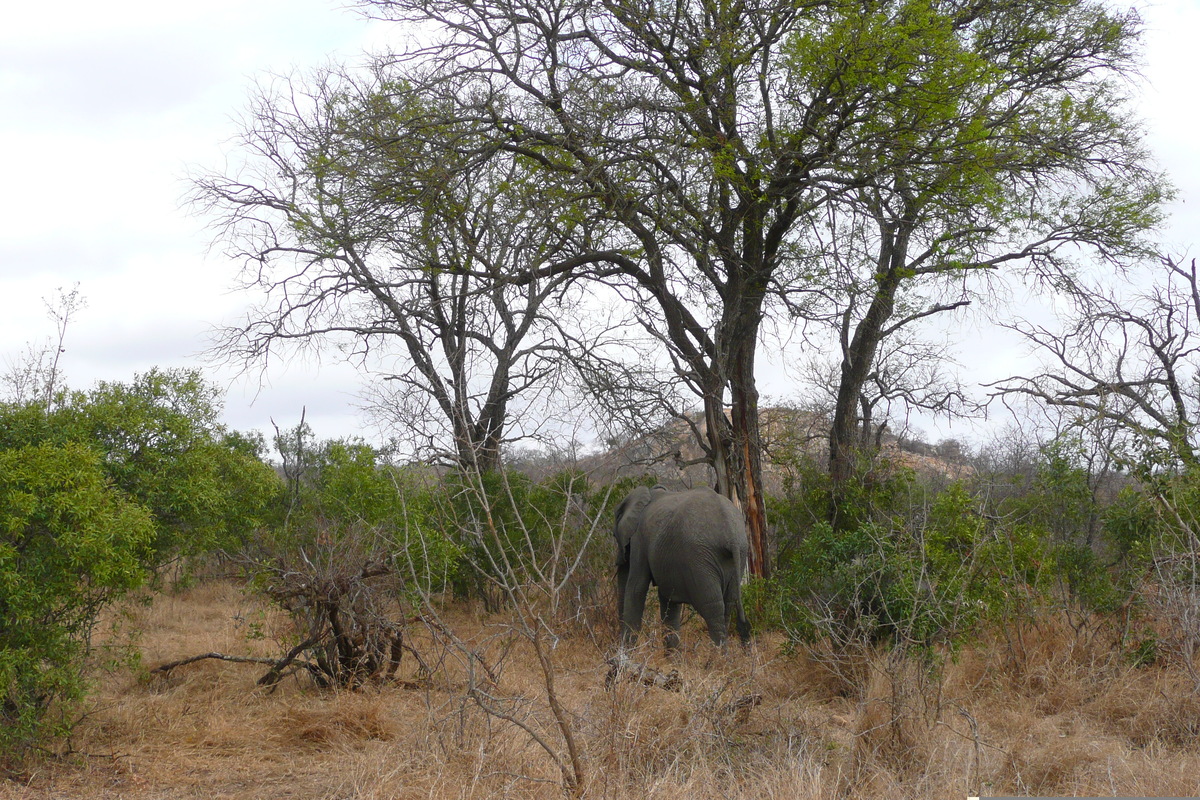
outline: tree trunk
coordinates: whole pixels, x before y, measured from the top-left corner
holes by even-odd
[[[758,326],[757,319],[752,318],[743,325],[745,329],[730,337],[729,382],[731,390],[731,421],[733,446],[730,453],[733,468],[731,476],[746,522],[749,541],[749,571],[752,576],[766,578],[770,576],[770,565],[762,474],[760,422],[754,368],[754,358]]]
[[[724,412],[724,383],[719,389],[706,391],[704,396],[705,410],[705,429],[711,462],[714,472],[717,492],[736,501],[737,497],[735,484],[736,466],[733,462],[732,431],[729,421]]]
[[[852,340],[843,342],[843,356],[833,418],[829,435],[829,472],[831,483],[830,521],[835,530],[844,529],[850,522],[843,508],[847,484],[854,476],[856,455],[858,451],[858,412],[864,384],[870,375],[885,326],[893,314],[896,293],[901,282],[906,261],[909,231],[908,223],[890,223],[880,222],[881,239],[878,263],[878,282],[869,308],[855,328]]]
[[[756,391],[751,371],[747,393],[745,386],[739,384],[732,393],[731,419],[726,416],[721,394],[711,394],[705,397],[706,436],[716,480],[716,491],[732,500],[741,509],[745,519],[749,546],[749,573],[756,577],[769,577],[769,567],[766,522],[761,473],[761,444]]]
[[[501,469],[503,427],[506,413],[504,409],[491,409],[485,408],[480,411],[478,418],[473,420],[465,416],[458,416],[453,419],[457,467],[465,472],[483,474]]]
[[[751,575],[764,578],[771,577],[763,485],[762,481],[761,440],[756,391],[752,379],[747,391],[735,387],[733,392],[732,421],[735,459],[738,463],[737,482],[736,488],[742,502],[742,509],[745,516],[749,541],[749,570]]]
[[[726,260],[727,282],[724,287],[724,313],[714,332],[714,340],[718,370],[730,392],[730,419],[726,422],[723,472],[727,480],[722,491],[741,508],[745,519],[749,544],[748,568],[753,577],[769,578],[770,567],[762,473],[760,424],[755,376],[755,358],[763,305],[770,271],[764,263],[760,219],[742,220],[744,237],[742,258],[730,257]],[[728,252],[732,251],[735,243],[727,242]]]

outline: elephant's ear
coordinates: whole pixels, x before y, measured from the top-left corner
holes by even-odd
[[[621,502],[614,513],[614,534],[618,547],[618,564],[627,563],[630,543],[633,533],[636,529],[642,512],[650,500],[650,492],[644,487],[639,487]]]

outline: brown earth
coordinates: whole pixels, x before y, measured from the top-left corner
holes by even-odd
[[[606,688],[607,658],[613,654],[613,626],[598,613],[558,624],[543,640],[566,722],[577,742],[586,798],[956,798],[971,794],[1181,796],[1200,795],[1200,691],[1185,669],[1168,666],[1135,668],[1114,654],[1102,627],[1080,633],[1055,618],[1011,627],[948,660],[936,683],[912,662],[882,653],[834,660],[803,648],[789,648],[778,634],[762,635],[750,651],[712,649],[694,618],[685,627],[685,651],[673,660],[648,643],[634,657],[662,672],[679,670],[678,692],[621,680]],[[300,677],[287,680],[273,693],[255,687],[265,667],[206,660],[154,677],[146,668],[206,651],[261,655],[280,652],[289,624],[226,582],[213,582],[128,607],[124,627],[138,631],[143,668],[99,673],[95,699],[72,741],[73,754],[33,763],[19,781],[0,782],[0,799],[78,798],[172,799],[177,798],[562,798],[562,774],[534,734],[565,761],[564,741],[547,704],[546,681],[531,647],[513,633],[509,618],[455,605],[443,610],[443,622],[488,662],[499,680],[477,684],[477,699],[502,705],[508,718],[485,714],[469,696],[464,650],[441,646],[417,623],[409,639],[434,672],[427,678],[406,654],[399,682],[358,691],[322,692]]]

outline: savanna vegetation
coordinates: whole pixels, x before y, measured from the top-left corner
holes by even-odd
[[[199,372],[154,370],[129,382],[69,389],[58,364],[76,295],[59,298],[58,341],[20,357],[5,378],[0,427],[0,796],[241,797],[959,797],[971,794],[1187,795],[1200,793],[1200,630],[1198,272],[1150,245],[1169,185],[1148,160],[1126,96],[1137,53],[1138,17],[1098,2],[631,2],[366,0],[364,11],[423,31],[421,47],[262,86],[246,114],[234,170],[196,176],[193,199],[216,223],[257,305],[217,342],[215,354],[252,367],[303,347],[342,355],[379,379],[369,411],[388,441],[324,440],[301,419],[266,441],[220,424],[221,393]],[[755,643],[717,650],[689,619],[682,654],[667,656],[654,636],[619,658],[613,578],[612,510],[635,484],[712,485],[743,509],[752,551],[746,594]],[[989,387],[994,415],[1004,406],[1013,420],[989,441],[925,444],[902,427],[910,411],[969,416],[986,400],[964,384],[927,324],[977,307],[1030,341],[1040,366]],[[801,339],[812,354],[796,408],[760,408],[754,368],[768,329]],[[1019,287],[1052,295],[1062,313],[1054,325],[1032,324],[998,299]]]
[[[44,694],[32,717],[60,725],[8,736],[6,796],[255,797],[282,792],[302,797],[649,796],[956,797],[968,793],[1180,796],[1196,792],[1197,635],[1188,479],[1176,477],[1155,487],[1117,471],[1103,476],[1088,464],[1085,444],[1069,433],[1041,447],[1014,439],[982,449],[961,481],[903,466],[904,452],[875,460],[858,488],[859,517],[849,533],[835,534],[827,519],[828,484],[819,462],[801,455],[769,511],[792,536],[782,540],[774,577],[747,586],[756,639],[750,648],[715,649],[694,614],[685,623],[683,653],[669,657],[655,633],[616,670],[617,635],[609,530],[613,502],[625,489],[594,481],[579,464],[536,480],[514,470],[480,481],[419,466],[396,466],[362,443],[318,442],[301,428],[282,437],[269,523],[180,570],[153,572],[144,551],[128,568],[151,585],[113,584],[67,659],[77,693]],[[42,672],[55,654],[42,646]]]

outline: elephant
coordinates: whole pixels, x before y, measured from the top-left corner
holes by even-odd
[[[618,614],[622,624],[621,646],[632,646],[640,630],[648,588],[653,582],[658,588],[662,619],[668,628],[666,643],[668,650],[678,649],[682,604],[688,603],[704,618],[712,641],[723,646],[727,638],[730,612],[736,612],[737,631],[743,644],[749,644],[750,630],[741,599],[741,580],[747,564],[748,540],[742,514],[730,500],[707,487],[674,493],[658,485],[652,489],[643,486],[634,490],[616,509],[614,531],[617,546]]]

